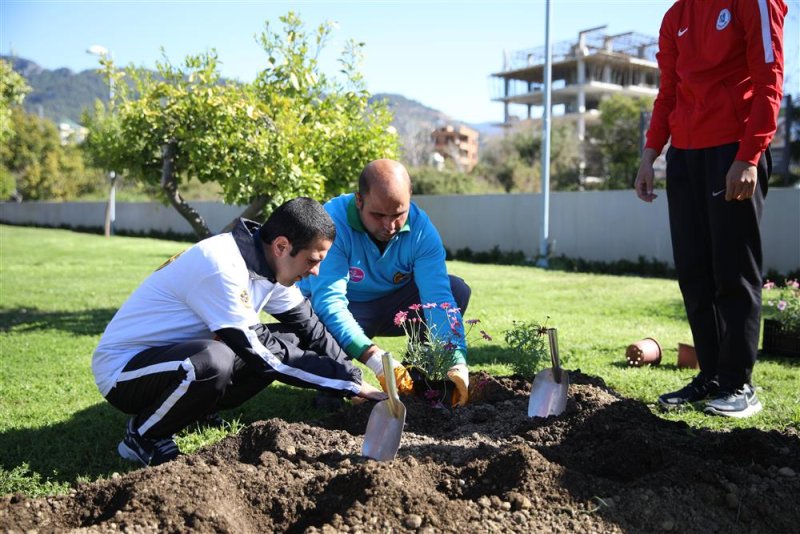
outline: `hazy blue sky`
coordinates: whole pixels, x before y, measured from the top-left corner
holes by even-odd
[[[266,58],[253,37],[263,29],[264,20],[273,21],[293,8],[311,28],[329,19],[340,23],[323,59],[327,71],[333,72],[335,58],[347,38],[366,42],[366,56],[363,69],[370,91],[398,93],[441,110],[457,119],[473,122],[502,121],[502,104],[490,101],[493,94],[490,73],[502,70],[503,50],[512,51],[544,45],[544,1],[447,1],[361,2],[341,0],[309,2],[201,1],[21,0],[0,0],[0,54],[13,53],[51,69],[65,67],[78,71],[96,67],[96,59],[84,52],[90,45],[99,44],[111,50],[117,64],[133,64],[151,67],[160,56],[161,45],[173,62],[181,61],[186,54],[217,48],[224,76],[250,81],[264,65]],[[574,40],[580,30],[607,24],[609,35],[631,31],[657,36],[662,16],[673,0],[552,0],[551,41]],[[800,0],[791,0],[786,32],[787,81],[786,92],[799,93],[798,59],[800,55]]]

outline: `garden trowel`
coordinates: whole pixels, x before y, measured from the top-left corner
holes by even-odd
[[[399,448],[403,428],[406,416],[406,408],[399,399],[396,384],[396,379],[391,364],[391,358],[388,352],[384,352],[382,356],[382,362],[386,384],[388,399],[380,402],[373,408],[368,421],[362,449],[362,455],[380,461],[388,461],[394,459]]]
[[[556,328],[547,328],[552,368],[542,370],[536,375],[533,383],[529,401],[528,412],[528,417],[544,417],[561,414],[565,410],[568,395],[569,379],[568,374],[560,365]]]

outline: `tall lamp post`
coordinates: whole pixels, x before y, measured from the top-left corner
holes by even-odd
[[[544,88],[543,130],[542,145],[542,217],[540,237],[539,256],[536,266],[547,268],[549,251],[549,214],[550,180],[550,154],[551,112],[552,62],[550,36],[550,0],[546,0],[545,13],[545,55]]]
[[[109,237],[113,232],[115,217],[115,186],[117,178],[116,172],[110,169],[109,174],[110,189],[108,201],[105,214],[104,231],[104,236]],[[90,46],[86,51],[89,54],[104,58],[113,59],[111,52],[103,46],[95,44]],[[113,104],[114,92],[113,79],[109,77],[109,110]]]

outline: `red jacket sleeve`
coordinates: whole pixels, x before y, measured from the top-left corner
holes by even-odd
[[[679,15],[678,7],[681,2],[676,2],[667,12],[662,21],[659,37],[659,50],[656,56],[660,72],[660,80],[659,91],[654,103],[651,119],[646,138],[646,148],[651,148],[660,153],[670,137],[669,116],[675,107],[676,99],[677,73],[676,74],[677,48],[675,40],[677,28],[676,20]]]
[[[777,127],[777,118],[782,98],[783,70],[783,23],[787,8],[783,0],[758,0],[737,2],[736,14],[745,30],[745,37],[747,45],[747,63],[753,86],[753,99],[745,130],[735,159],[757,164],[761,154],[772,140]]]

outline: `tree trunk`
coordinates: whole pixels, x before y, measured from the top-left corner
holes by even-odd
[[[232,230],[238,222],[240,218],[253,219],[260,213],[269,201],[269,197],[265,196],[259,196],[254,199],[240,215],[225,226],[221,232],[228,232]]]
[[[190,225],[200,239],[204,239],[213,235],[201,215],[183,199],[178,190],[177,182],[174,170],[174,162],[176,147],[176,142],[173,140],[162,146],[163,165],[162,168],[161,187],[164,190],[169,201],[178,212]]]

